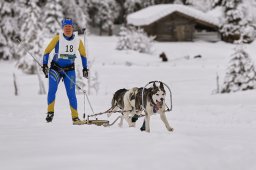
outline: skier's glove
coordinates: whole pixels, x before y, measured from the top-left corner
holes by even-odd
[[[88,80],[88,77],[89,69],[85,68],[83,70],[83,77],[87,78]]]
[[[44,73],[46,78],[48,78],[48,73],[49,69],[47,64],[43,64],[43,65],[42,69]]]

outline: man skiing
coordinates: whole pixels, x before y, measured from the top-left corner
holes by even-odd
[[[69,101],[72,116],[73,124],[76,125],[84,124],[79,118],[77,110],[77,100],[75,90],[76,88],[74,82],[76,82],[75,66],[74,63],[76,56],[76,52],[78,51],[81,57],[83,68],[83,77],[88,78],[87,60],[86,55],[85,48],[83,43],[78,36],[77,32],[73,32],[73,23],[72,19],[66,18],[62,20],[62,26],[63,32],[60,33],[54,36],[50,43],[48,45],[44,52],[43,61],[43,71],[47,79],[49,74],[48,106],[48,110],[46,120],[47,122],[51,122],[54,116],[54,110],[55,98],[59,83],[62,78],[65,85],[66,91]],[[48,69],[48,63],[49,55],[54,48],[55,52],[53,59],[51,63],[50,69]]]

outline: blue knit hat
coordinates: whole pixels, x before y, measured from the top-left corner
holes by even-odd
[[[72,19],[68,18],[64,18],[62,21],[62,28],[66,25],[72,25],[73,27],[73,23]]]

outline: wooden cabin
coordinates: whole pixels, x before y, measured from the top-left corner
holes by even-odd
[[[156,41],[193,41],[197,39],[205,39],[208,41],[218,41],[220,38],[218,31],[219,25],[217,19],[215,20],[212,16],[208,16],[204,13],[193,8],[182,5],[167,4],[169,5],[158,5],[146,8],[132,14],[128,15],[127,20],[129,24],[134,26],[143,28],[147,34],[156,36]]]

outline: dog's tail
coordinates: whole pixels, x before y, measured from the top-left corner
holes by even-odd
[[[117,109],[120,104],[120,100],[123,100],[120,98],[122,98],[126,91],[129,91],[126,89],[120,89],[116,91],[113,96],[111,103],[111,109],[110,107],[109,111],[115,111],[115,109]],[[109,113],[109,117],[111,114],[112,113]]]
[[[118,104],[117,100],[115,98],[115,94],[114,97],[112,99],[111,106],[110,110],[113,110]]]
[[[111,106],[107,111],[107,116],[110,117],[111,116],[113,111],[115,111],[116,107],[117,109],[118,104],[117,99],[116,101],[115,97],[112,98]]]

